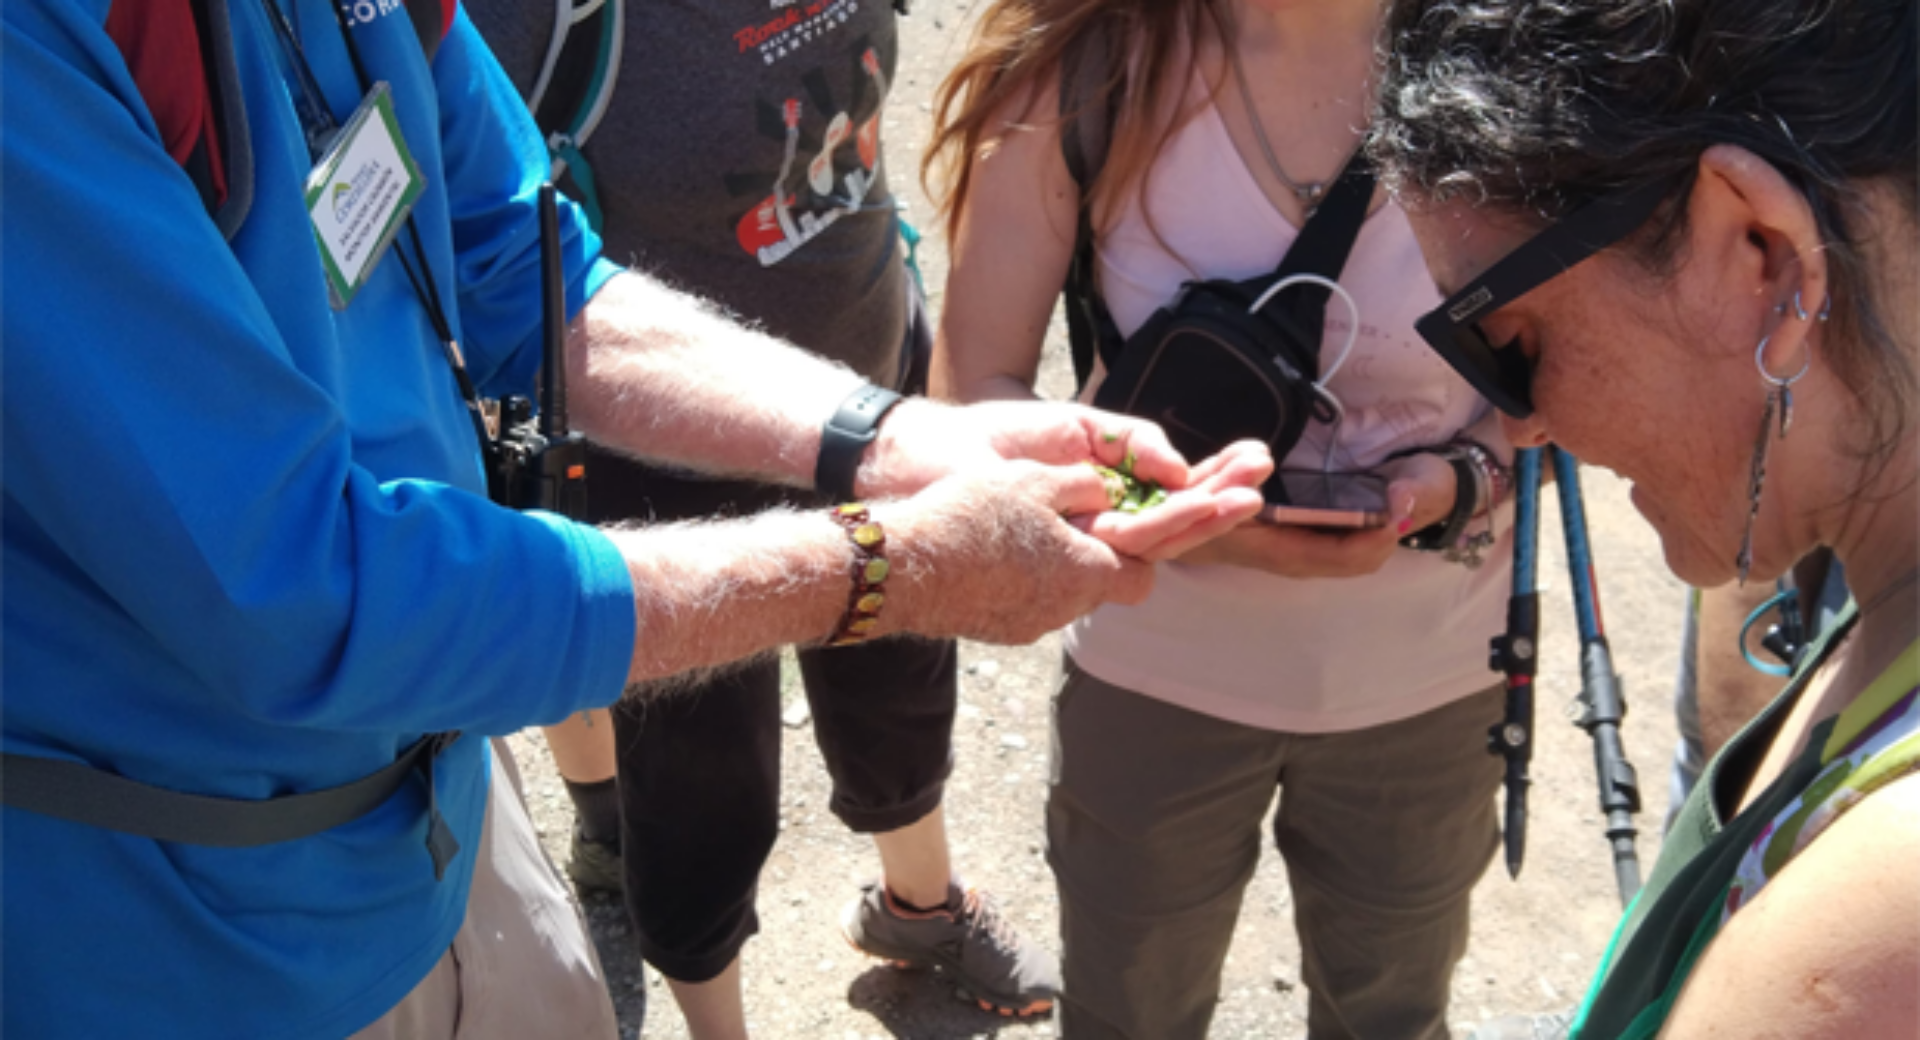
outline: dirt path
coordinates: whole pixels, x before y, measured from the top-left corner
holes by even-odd
[[[1619,911],[1597,800],[1590,744],[1560,710],[1578,690],[1577,654],[1556,506],[1543,510],[1543,660],[1528,860],[1518,883],[1494,865],[1478,887],[1472,944],[1454,983],[1454,1017],[1457,1029],[1502,1012],[1562,1009],[1576,1002]],[[810,733],[803,725],[785,734],[783,834],[764,872],[759,898],[762,932],[744,952],[748,1021],[759,1037],[841,1040],[1054,1036],[1052,1021],[1005,1022],[959,1000],[944,977],[884,968],[856,954],[837,936],[836,915],[878,865],[869,842],[849,834],[827,810],[827,777]],[[1060,670],[1057,638],[1028,648],[963,646],[962,699],[947,806],[957,864],[969,882],[989,889],[1025,931],[1056,945],[1057,906],[1041,852],[1048,704]],[[1604,608],[1630,708],[1625,740],[1643,786],[1641,857],[1650,864],[1667,798],[1666,780],[1674,734],[1669,704],[1683,598],[1649,529],[1628,504],[1623,483],[1591,471],[1584,478]],[[1276,855],[1268,848],[1247,897],[1226,970],[1213,1036],[1235,1040],[1303,1036],[1305,1006],[1288,889]],[[963,43],[968,2],[919,0],[904,27],[899,71],[884,130],[895,190],[909,199],[916,222],[929,229],[933,215],[910,169],[927,137],[931,91]],[[646,1037],[682,1038],[687,1031],[656,973],[641,968],[620,906],[604,899],[588,907],[628,1036],[638,1035],[639,987],[647,993]],[[556,862],[564,859],[572,811],[536,731],[514,738],[535,816]],[[936,308],[945,269],[944,245],[930,233],[920,252]],[[1071,387],[1057,328],[1041,385],[1058,397]]]

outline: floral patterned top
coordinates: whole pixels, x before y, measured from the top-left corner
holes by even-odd
[[[1776,816],[1750,845],[1730,885],[1721,917],[1722,922],[1753,899],[1775,874],[1849,809],[1874,790],[1920,769],[1920,646],[1919,641],[1842,713],[1822,751],[1823,768],[1812,783]]]

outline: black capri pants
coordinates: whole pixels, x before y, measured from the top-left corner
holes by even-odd
[[[759,927],[754,905],[758,878],[778,834],[781,745],[780,660],[771,657],[730,669],[691,689],[657,699],[620,701],[612,710],[618,755],[626,902],[642,956],[665,976],[684,982],[706,982],[724,970]],[[844,647],[803,649],[797,654],[815,733],[832,782],[831,811],[857,833],[885,833],[919,821],[939,805],[951,764],[951,737],[957,694],[955,643],[904,636]],[[779,505],[824,509],[830,504],[817,494],[746,482],[705,480],[655,469],[594,448],[590,456],[592,521],[639,519],[664,521],[746,515]],[[913,387],[923,352],[909,347],[903,383]],[[915,322],[917,337],[926,337],[925,323]]]

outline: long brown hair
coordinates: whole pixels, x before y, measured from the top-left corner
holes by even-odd
[[[933,138],[922,160],[922,180],[943,211],[950,239],[956,232],[969,199],[973,157],[989,153],[1013,124],[993,125],[1015,100],[1027,98],[1028,110],[1013,114],[1018,123],[1058,124],[1058,112],[1034,112],[1032,101],[1058,80],[1066,58],[1098,31],[1106,34],[1112,56],[1103,95],[1114,127],[1107,158],[1083,197],[1097,229],[1107,226],[1131,191],[1143,187],[1150,167],[1168,139],[1199,107],[1168,102],[1186,98],[1198,40],[1223,37],[1210,0],[993,0],[980,18],[970,47],[936,92]]]

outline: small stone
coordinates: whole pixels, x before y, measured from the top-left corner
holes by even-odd
[[[958,707],[957,712],[960,717],[971,720],[980,718],[982,714],[981,710],[977,705],[967,704],[963,704]]]
[[[1029,745],[1027,738],[1017,733],[1005,733],[1000,739],[1000,745],[1004,748],[1015,750],[1025,750]]]
[[[992,659],[985,659],[977,663],[972,670],[974,674],[986,679],[993,679],[999,674],[1001,667],[999,663]]]
[[[824,958],[816,964],[816,970],[821,973],[825,973],[831,971],[833,967],[833,960]]]
[[[797,728],[806,724],[810,718],[810,704],[805,698],[799,698],[786,708],[782,715],[783,724],[789,728]]]

